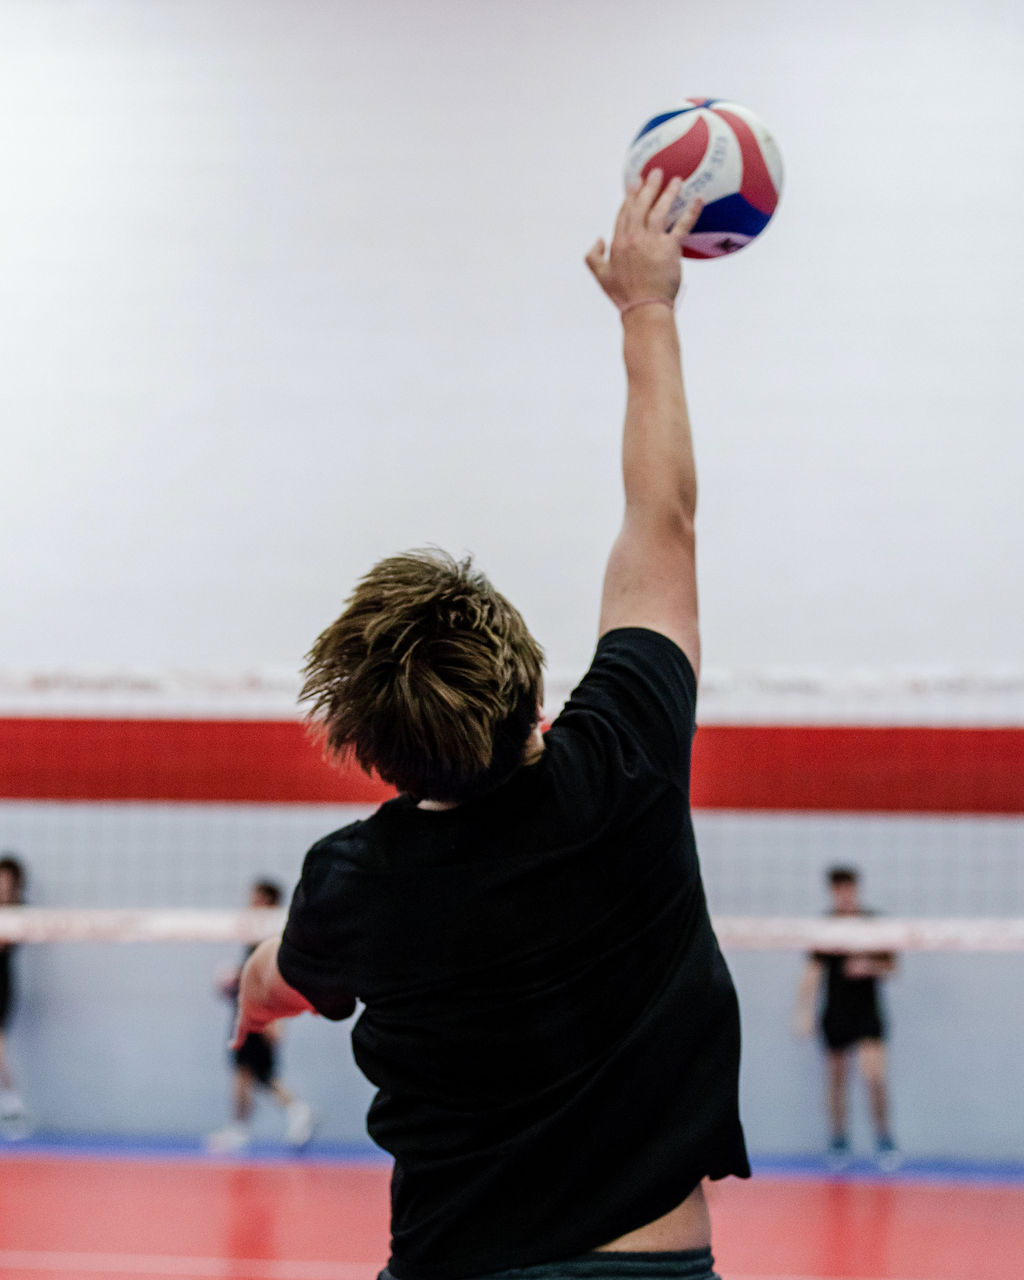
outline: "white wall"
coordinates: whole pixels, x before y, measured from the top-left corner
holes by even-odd
[[[623,395],[616,318],[583,269],[582,253],[613,222],[626,143],[647,116],[693,92],[732,97],[760,111],[780,140],[788,172],[782,208],[761,242],[729,260],[690,265],[682,322],[702,481],[701,562],[706,661],[718,667],[1021,666],[1024,643],[1021,398],[1024,8],[1012,0],[727,0],[706,4],[555,0],[1,0],[0,22],[0,668],[294,668],[360,572],[382,553],[430,541],[469,550],[526,612],[558,675],[578,673],[590,656],[601,567],[619,517],[618,440]],[[81,999],[111,955],[60,948],[24,951],[24,1002],[11,1047],[44,1120],[56,1127],[198,1129],[221,1119],[223,1010],[206,993],[211,956],[197,949],[181,970],[156,951],[91,1017]],[[999,1013],[1020,986],[1007,961],[909,961],[896,1000],[897,1115],[910,1150],[1001,1157],[1021,1146],[1003,1119],[1021,1038]],[[747,1111],[756,1150],[813,1149],[821,1132],[811,1110],[792,1128],[793,1105],[817,1088],[816,1061],[785,1040],[796,958],[737,959],[751,1069],[782,1060],[785,1106],[752,1094]],[[335,1116],[340,1136],[359,1131],[366,1090],[346,1066],[339,1086],[314,1027],[295,1030],[291,1070]],[[55,834],[48,882],[46,841],[25,842],[5,805],[3,841],[29,858],[39,901],[67,901],[68,855],[91,886],[98,854],[86,823],[73,848]],[[303,844],[291,831],[270,849],[250,842],[220,900],[235,901],[251,870],[293,869]],[[153,859],[157,902],[191,893],[175,841]],[[975,1034],[977,1063],[935,1050],[937,1008]],[[184,845],[209,862],[211,810]],[[948,1089],[970,1078],[971,1107],[945,1110]],[[142,830],[123,843],[111,818],[102,848],[143,848]],[[109,1052],[119,1062],[121,1098],[102,1084]],[[94,1077],[65,1056],[72,1043],[98,1067]],[[161,1023],[163,1000],[185,1021],[175,1034]]]
[[[623,399],[616,318],[581,266],[582,251],[612,223],[625,144],[645,117],[691,92],[730,96],[759,110],[779,137],[788,171],[783,207],[761,242],[730,260],[692,264],[682,322],[703,485],[701,528],[704,625],[708,663],[1020,664],[1024,634],[1021,403],[1024,264],[1021,235],[1024,8],[1010,0],[870,0],[851,7],[812,0],[725,0],[709,4],[350,0],[6,0],[0,8],[0,538],[0,666],[294,667],[360,571],[382,553],[431,541],[473,551],[532,621],[556,673],[578,671],[590,655],[600,570],[618,518],[617,436]]]

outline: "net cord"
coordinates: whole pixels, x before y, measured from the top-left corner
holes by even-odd
[[[833,919],[817,917],[747,916],[715,916],[714,927],[723,949],[845,952],[1024,952],[1024,917],[982,917]],[[62,942],[225,942],[254,943],[281,932],[287,915],[283,910],[153,909],[69,909],[26,907],[4,907],[0,909],[0,944]]]

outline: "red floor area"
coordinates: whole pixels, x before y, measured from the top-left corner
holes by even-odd
[[[748,1277],[855,1278],[859,1280],[1010,1280],[1024,1276],[1024,1187],[904,1182],[890,1179],[873,1182],[758,1177],[748,1183],[730,1182],[709,1187],[718,1267],[726,1280]]]
[[[220,1164],[198,1161],[9,1154],[0,1158],[0,1276],[5,1280],[96,1280],[150,1280],[154,1277],[221,1277],[233,1280],[372,1280],[387,1253],[387,1168],[379,1164]],[[912,1183],[895,1180],[875,1183],[760,1177],[747,1184],[732,1181],[710,1188],[718,1265],[725,1280],[1011,1280],[1024,1272],[1024,1187]]]

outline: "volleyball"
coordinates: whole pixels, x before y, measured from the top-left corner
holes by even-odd
[[[705,202],[700,217],[683,244],[683,255],[690,258],[713,258],[732,254],[752,242],[767,226],[777,206],[781,192],[783,171],[780,153],[769,129],[754,112],[733,102],[714,98],[690,98],[681,106],[655,116],[646,122],[629,147],[625,169],[626,188],[656,167],[662,170],[666,180],[676,176],[684,182],[669,214],[673,221],[695,196]]]

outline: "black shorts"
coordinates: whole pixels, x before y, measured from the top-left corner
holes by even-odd
[[[260,1084],[269,1085],[276,1076],[274,1044],[262,1033],[249,1033],[241,1047],[234,1051],[233,1058],[236,1067],[247,1069]]]
[[[714,1263],[710,1248],[669,1252],[596,1252],[551,1262],[488,1273],[476,1280],[721,1280],[713,1269]],[[376,1280],[396,1280],[392,1272],[386,1267]]]
[[[840,1051],[845,1050],[864,1040],[885,1040],[885,1028],[881,1018],[876,1012],[866,1012],[855,1015],[827,1011],[822,1020],[821,1029],[827,1048],[832,1051]]]

